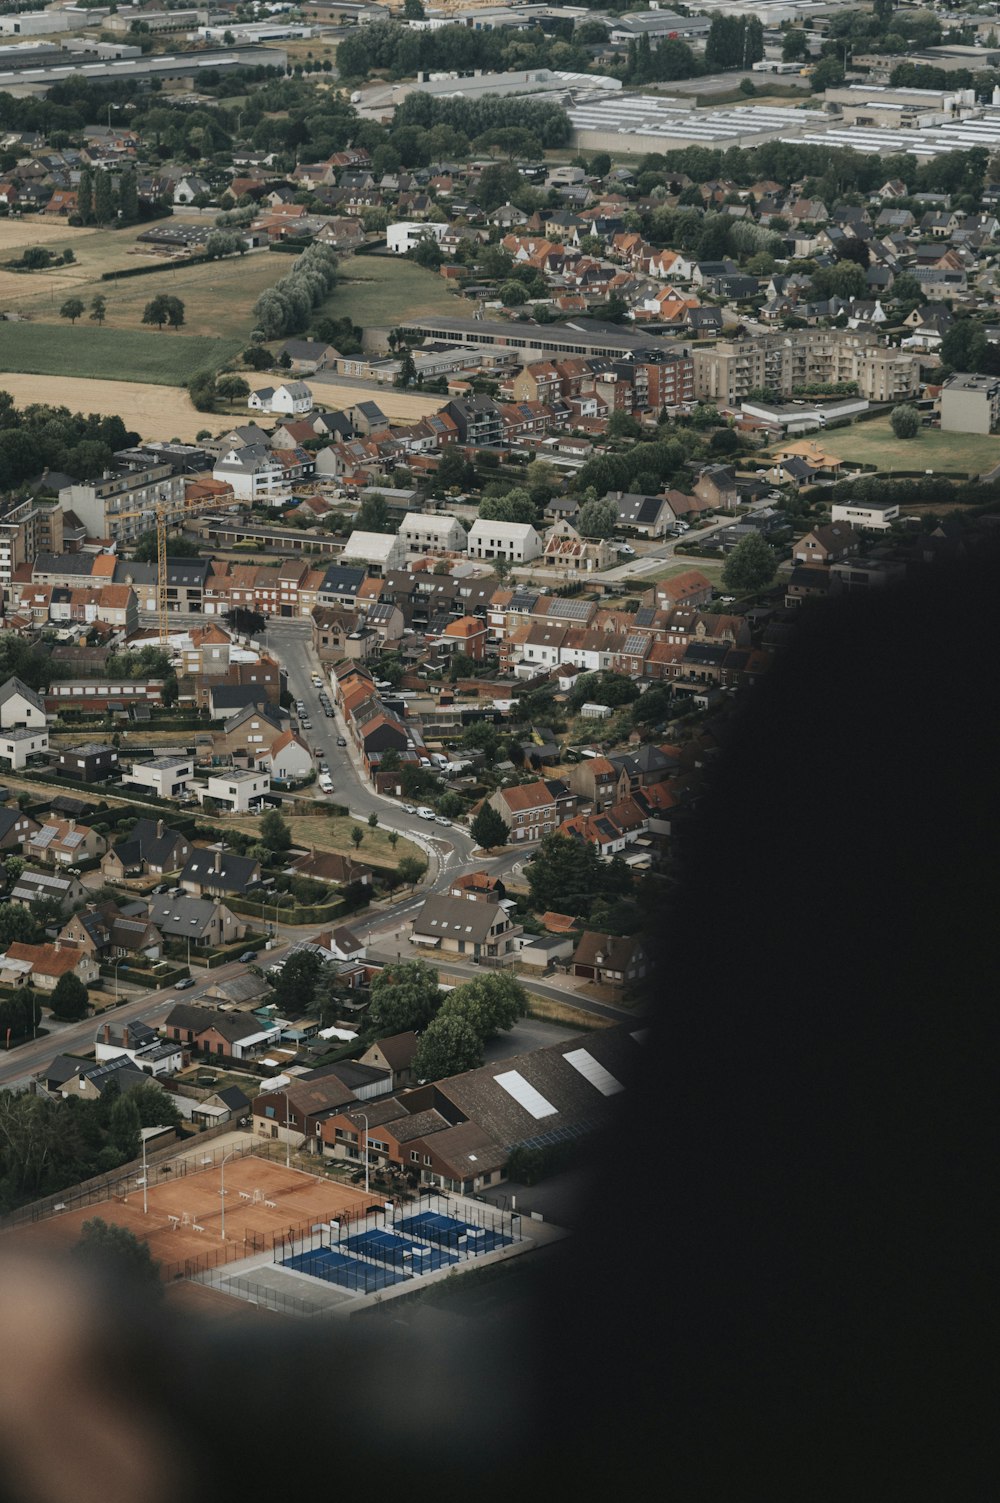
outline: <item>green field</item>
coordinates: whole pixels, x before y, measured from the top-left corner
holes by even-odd
[[[993,436],[924,429],[912,440],[898,440],[892,432],[888,417],[823,432],[816,440],[821,447],[847,462],[873,466],[889,474],[898,471],[922,472],[927,470],[977,475],[1000,464],[1000,435]]]
[[[449,289],[444,280],[435,273],[400,258],[356,257],[345,257],[339,268],[337,286],[319,313],[333,317],[349,316],[353,322],[365,328],[391,328],[405,319],[438,313],[461,317],[470,314],[472,305]]]
[[[99,327],[84,322],[79,325],[0,322],[0,371],[148,383],[180,387],[198,370],[217,368],[237,354],[243,341],[163,331]]]

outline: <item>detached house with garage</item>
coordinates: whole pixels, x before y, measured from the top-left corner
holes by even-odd
[[[513,957],[516,937],[523,931],[512,923],[505,902],[469,901],[465,898],[434,894],[425,901],[411,928],[411,939],[416,944],[448,954],[470,957],[474,960]]]
[[[112,880],[141,875],[159,876],[179,870],[191,852],[191,846],[187,836],[166,826],[163,820],[138,819],[125,840],[121,841],[105,854],[101,863],[101,873]]]
[[[260,881],[261,873],[260,862],[253,858],[243,856],[231,851],[198,847],[192,852],[180,875],[179,884],[185,891],[199,897],[221,897],[231,894],[242,895],[250,885]]]

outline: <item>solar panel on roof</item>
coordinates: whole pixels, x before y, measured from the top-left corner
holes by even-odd
[[[584,600],[561,600],[556,608],[559,615],[567,619],[579,620],[584,621],[588,619],[593,609],[592,603]]]
[[[606,1097],[624,1091],[624,1086],[598,1061],[584,1048],[564,1054],[563,1058]]]
[[[549,1102],[517,1071],[508,1071],[494,1077],[496,1084],[500,1086],[521,1106],[537,1119],[556,1114],[557,1108]]]

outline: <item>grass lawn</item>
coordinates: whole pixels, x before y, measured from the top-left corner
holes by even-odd
[[[200,368],[216,368],[239,352],[241,341],[231,338],[217,338],[141,328],[97,327],[91,324],[4,323],[0,324],[0,371],[181,386]]]
[[[356,857],[360,862],[370,861],[378,865],[394,868],[407,856],[415,857],[426,864],[426,857],[418,847],[401,835],[394,850],[388,839],[388,833],[379,827],[371,831],[365,819],[316,814],[290,817],[286,819],[294,841],[299,846]],[[243,817],[225,821],[226,826],[253,833],[259,830],[260,820],[254,817]],[[357,852],[349,832],[357,825],[364,830],[364,839]]]
[[[404,259],[364,256],[345,258],[340,267],[337,287],[319,311],[320,315],[335,317],[347,316],[363,327],[391,328],[405,319],[439,313],[460,317],[471,315],[472,305],[451,291],[441,277]]]
[[[925,470],[979,474],[1000,463],[1000,436],[969,434],[923,428],[916,438],[909,440],[896,439],[887,417],[823,432],[817,440],[822,447],[846,461],[872,465],[889,474],[901,470],[921,472]]]

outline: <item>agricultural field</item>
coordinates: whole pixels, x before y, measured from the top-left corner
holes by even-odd
[[[109,380],[89,380],[58,375],[7,374],[0,371],[0,389],[8,391],[18,407],[41,403],[68,407],[71,411],[121,417],[127,428],[137,431],[144,440],[175,438],[183,442],[193,442],[201,430],[223,431],[224,420],[217,414],[204,414],[195,409],[186,392],[176,387]],[[0,325],[0,351],[2,346],[5,325]]]
[[[0,323],[0,380],[4,372],[85,378],[95,381],[136,381],[145,384],[181,386],[199,369],[216,369],[239,352],[241,341],[142,328],[111,328],[80,322],[75,327],[64,321],[56,325],[30,322]]]
[[[389,329],[408,318],[438,313],[461,317],[471,313],[473,305],[449,289],[444,280],[436,274],[398,257],[351,256],[344,258],[339,269],[337,287],[319,311],[320,316],[340,317],[349,316],[353,322],[365,328]]]
[[[393,850],[386,831],[381,828],[370,829],[365,819],[357,819],[351,816],[329,816],[319,814],[285,817],[295,844],[310,849],[355,857],[360,861],[393,868],[406,856],[415,857],[425,864],[427,858],[418,846],[401,836]],[[251,816],[226,819],[226,826],[254,834],[258,833],[260,821]],[[364,840],[357,851],[351,838],[351,830],[357,826],[363,830]]]
[[[1000,436],[953,432],[930,428],[922,429],[914,439],[902,440],[896,439],[887,417],[823,432],[821,441],[823,448],[846,461],[873,466],[889,475],[900,470],[919,473],[926,471],[951,472],[974,476],[1000,465]]]
[[[36,319],[59,323],[59,308],[65,299],[74,295],[88,304],[98,292],[107,299],[106,327],[137,328],[146,302],[159,293],[179,296],[185,304],[185,322],[179,336],[223,336],[245,343],[253,326],[252,307],[260,293],[289,271],[292,258],[262,250],[222,261],[190,265],[184,257],[169,259],[136,243],[142,225],[123,231],[87,229],[45,223],[38,219],[0,222],[0,260],[16,259],[27,247],[42,245],[54,251],[72,248],[75,262],[28,274],[0,269],[0,312],[13,308]],[[147,277],[102,281],[102,273],[134,269],[140,265],[167,268]],[[205,223],[176,215],[171,223]]]

